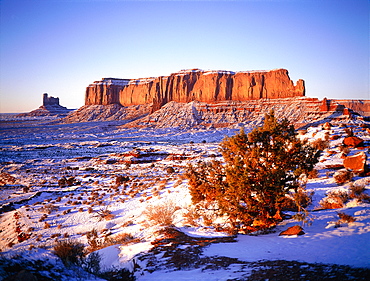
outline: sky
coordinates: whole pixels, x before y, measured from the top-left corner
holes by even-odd
[[[85,88],[91,83],[104,77],[127,78],[139,78],[169,75],[182,69],[227,70],[233,71],[287,69],[292,80],[304,79],[306,83],[306,96],[319,98],[346,99],[369,99],[369,57],[369,20],[370,2],[366,0],[277,0],[214,1],[210,0],[186,1],[149,1],[99,0],[0,0],[0,112],[27,112],[37,108],[42,104],[42,94],[60,98],[60,104],[69,108],[78,108],[84,105]]]

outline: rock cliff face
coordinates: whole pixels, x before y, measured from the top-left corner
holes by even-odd
[[[127,86],[130,80],[128,79],[104,78],[100,81],[96,81],[88,86],[86,89],[85,101],[85,105],[100,105],[119,104],[119,92],[126,86]]]
[[[344,106],[364,116],[370,116],[370,100],[333,100],[333,102],[335,102]]]
[[[44,93],[43,96],[43,106],[60,106],[59,102],[59,98],[58,97],[56,98],[51,96],[49,97],[47,93]]]
[[[87,87],[85,106],[67,117],[64,122],[115,120],[125,121],[125,127],[142,127],[163,128],[186,127],[232,127],[240,124],[257,125],[261,123],[266,113],[273,109],[278,118],[286,117],[298,128],[308,124],[326,122],[330,120],[348,120],[369,111],[370,105],[367,101],[329,100],[325,98],[321,101],[317,99],[305,97],[305,85],[303,80],[298,80],[295,85],[289,77],[287,69],[279,69],[268,71],[249,71],[241,72],[219,71],[203,71],[199,69],[182,70],[182,71],[166,76],[138,79],[124,79],[104,78],[100,81],[95,82]]]
[[[190,70],[185,70],[166,76],[133,80],[105,78],[101,81],[97,81],[87,87],[86,94],[85,105],[104,105],[117,103],[126,106],[153,103],[152,111],[156,111],[170,101],[183,102],[199,101],[209,103],[227,100],[232,100],[243,101],[261,99],[270,99],[294,97],[300,97],[305,95],[305,86],[303,80],[298,80],[296,85],[289,79],[288,71],[284,69],[280,69],[268,71],[251,71],[241,72],[219,71],[203,71],[199,69],[194,69]]]

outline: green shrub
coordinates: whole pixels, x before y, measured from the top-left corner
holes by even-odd
[[[266,114],[263,126],[256,128],[247,135],[244,130],[232,137],[225,138],[220,147],[226,165],[217,161],[201,162],[196,166],[189,166],[186,173],[189,183],[193,203],[196,204],[202,201],[217,201],[219,216],[227,215],[232,227],[238,231],[244,233],[267,229],[274,226],[282,220],[281,205],[286,194],[291,190],[297,190],[299,186],[298,178],[301,174],[310,172],[318,161],[319,151],[306,142],[301,142],[296,136],[294,128],[286,119],[279,122],[275,119],[273,112]]]

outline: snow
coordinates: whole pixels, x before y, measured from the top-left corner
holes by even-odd
[[[150,242],[141,242],[143,243],[138,243],[130,245],[128,245],[120,247],[120,262],[122,263],[126,263],[126,267],[127,265],[128,267],[132,260],[137,254],[149,251],[153,246]]]
[[[191,73],[204,72],[202,69],[198,69],[197,68],[193,69],[183,69],[177,72],[172,74],[172,75],[183,74]]]
[[[130,79],[108,78],[103,78],[99,81],[95,81],[95,82],[89,85],[89,87],[94,87],[97,85],[117,85],[121,86],[146,84],[151,82],[157,79],[159,77],[149,77],[147,78]],[[241,71],[236,71],[238,72],[223,70],[212,70],[192,69],[183,69],[175,73],[170,74],[172,75],[179,76],[183,76],[192,73],[201,73],[202,75],[221,74],[233,75],[239,73],[247,73],[251,74],[256,73],[261,73],[270,72],[267,70],[263,70]],[[162,76],[163,79],[168,79],[168,76]],[[272,72],[279,69],[274,69]]]
[[[245,261],[266,260],[277,260],[279,259],[300,261],[312,263],[330,263],[360,267],[370,267],[370,251],[368,251],[370,244],[370,213],[368,212],[370,205],[363,207],[356,207],[346,211],[346,213],[354,215],[356,222],[338,228],[326,227],[330,221],[335,219],[337,210],[327,210],[313,213],[316,218],[312,225],[304,227],[305,235],[289,237],[279,236],[275,233],[258,236],[238,236],[238,243],[224,244],[215,244],[210,246],[205,253],[207,255],[216,255],[220,253],[227,253],[229,257],[234,257]],[[361,213],[365,211],[366,215],[361,216],[353,214],[357,212]],[[296,224],[296,222],[292,222],[287,224],[284,228]]]
[[[112,85],[125,86],[129,84],[130,80],[131,79],[127,79],[111,78],[102,78],[102,80],[100,81],[96,81],[88,86],[91,87],[95,87],[97,85],[105,85],[109,86]]]
[[[121,250],[120,250],[119,246],[115,245],[111,246],[110,246],[97,251],[96,252],[100,254],[101,258],[101,266],[104,268],[109,268],[113,266],[120,266],[120,259],[119,255]]]
[[[203,237],[212,238],[221,237],[225,237],[230,236],[227,234],[214,231],[208,229],[204,229],[191,227],[183,227],[179,228],[182,232],[192,237]]]
[[[222,70],[209,70],[211,71],[207,71],[203,73],[203,75],[216,74],[234,75],[237,72]]]
[[[135,85],[146,84],[152,82],[158,78],[156,77],[148,77],[150,78],[145,78],[133,79],[129,81],[128,85]]]
[[[60,125],[39,120],[34,122],[13,122],[9,125],[4,124],[0,133],[1,162],[0,181],[7,181],[6,172],[16,180],[2,186],[0,192],[1,208],[12,202],[14,210],[3,211],[0,223],[0,242],[2,254],[9,256],[26,252],[34,259],[46,259],[62,268],[60,262],[50,250],[54,241],[53,235],[68,233],[72,238],[87,244],[86,232],[96,229],[101,237],[117,237],[126,233],[132,235],[135,239],[126,243],[112,245],[96,251],[103,257],[101,264],[104,269],[125,267],[133,271],[137,263],[142,269],[136,273],[137,280],[224,280],[240,278],[252,270],[245,264],[234,263],[220,269],[190,268],[180,270],[160,268],[150,273],[144,270],[148,260],[139,260],[154,249],[153,242],[160,237],[159,230],[164,228],[149,221],[145,213],[148,207],[172,203],[177,207],[173,221],[174,227],[189,237],[210,239],[229,237],[227,233],[216,231],[213,227],[189,225],[184,216],[192,205],[187,181],[183,176],[186,165],[202,160],[221,159],[217,144],[227,135],[232,135],[239,130],[230,128],[206,129],[153,128],[133,129],[122,128],[119,121],[70,124]],[[370,176],[355,176],[350,184],[338,185],[332,179],[333,170],[327,167],[343,163],[339,149],[345,130],[336,123],[330,131],[331,135],[340,135],[339,139],[330,141],[330,147],[324,151],[316,167],[319,171],[318,178],[308,180],[306,190],[315,192],[309,211],[314,220],[311,225],[303,225],[305,235],[289,237],[278,235],[283,230],[299,223],[292,219],[284,220],[272,233],[261,235],[238,235],[235,242],[212,243],[202,249],[201,257],[225,257],[237,259],[241,262],[253,262],[263,260],[281,260],[345,265],[370,268],[370,204],[351,199],[341,209],[322,210],[319,203],[329,192],[337,190],[348,191],[351,185],[365,186],[365,194],[369,195]],[[327,131],[320,126],[311,127],[300,137],[311,142],[319,138],[325,138]],[[24,232],[33,227],[31,239],[17,243],[16,225]],[[58,187],[58,181],[62,176],[75,178],[82,183],[66,187]],[[355,222],[343,223],[337,228],[338,212],[343,212],[355,218]],[[370,135],[358,128],[361,123],[352,123],[355,133],[365,140],[366,145],[370,142]],[[99,218],[97,212],[107,207],[114,216],[109,221]],[[131,181],[114,188],[117,175],[128,176]],[[45,208],[51,203],[58,208],[47,215]],[[369,155],[368,148],[352,149],[350,155],[362,151]],[[191,245],[182,243],[177,249],[186,250]],[[130,157],[126,154],[140,152],[140,157]],[[172,175],[166,171],[169,166],[176,170]],[[125,162],[130,159],[139,161],[130,164]],[[156,257],[164,261],[163,252]],[[30,188],[28,192],[21,191],[26,186]],[[89,207],[93,208],[92,214],[87,211]],[[48,218],[40,220],[46,213]],[[8,246],[10,242],[14,243],[13,247]],[[46,221],[50,228],[44,227]],[[42,249],[41,245],[50,245]],[[35,249],[30,250],[31,244]]]
[[[185,270],[181,271],[181,275],[180,273],[175,271],[169,272],[154,272],[150,274],[142,276],[137,280],[144,281],[151,281],[155,280],[157,281],[162,280],[160,281],[186,280],[193,281],[191,280],[204,281],[210,281],[227,280],[231,278],[237,278],[242,276],[241,272],[238,275],[237,271],[240,270],[240,266],[234,266],[229,268],[231,269],[221,271],[221,270],[214,271],[208,270],[206,271],[201,269]]]

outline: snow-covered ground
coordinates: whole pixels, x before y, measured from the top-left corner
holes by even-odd
[[[370,205],[366,200],[350,199],[339,209],[321,209],[320,202],[332,191],[349,192],[351,186],[365,186],[365,194],[369,195],[370,176],[355,176],[350,182],[338,186],[333,179],[334,167],[342,164],[340,146],[346,134],[343,125],[333,122],[331,130],[324,130],[321,126],[309,128],[299,136],[311,140],[337,135],[330,143],[330,147],[325,149],[317,166],[318,177],[307,181],[306,190],[314,192],[312,204],[308,208],[313,219],[310,225],[303,225],[305,234],[300,236],[279,236],[280,232],[291,226],[302,223],[289,219],[285,220],[270,233],[261,235],[239,235],[231,239],[227,233],[218,232],[212,227],[204,225],[191,225],[188,220],[192,204],[184,171],[189,163],[221,158],[218,148],[219,142],[227,135],[234,135],[239,130],[226,128],[201,130],[159,129],[123,129],[119,121],[70,124],[47,123],[40,121],[1,122],[0,131],[0,200],[1,204],[0,231],[0,247],[2,256],[10,259],[20,255],[29,260],[42,260],[50,266],[49,278],[64,280],[85,279],[98,280],[91,276],[66,269],[61,262],[51,251],[55,243],[66,238],[75,239],[85,244],[89,244],[87,233],[96,229],[99,241],[119,241],[107,243],[100,251],[102,269],[123,268],[134,270],[137,280],[245,280],[256,268],[256,262],[292,261],[300,263],[301,270],[312,267],[314,263],[334,264],[355,267],[370,268]],[[148,210],[164,209],[166,205],[172,208],[172,228],[180,232],[185,241],[173,240],[157,244],[164,235],[162,226],[148,215]],[[369,157],[370,133],[360,126],[364,121],[346,124],[353,128],[355,135],[365,140],[365,147],[350,149],[349,155],[364,151]],[[338,212],[347,214],[355,218],[353,222],[338,224]],[[0,280],[9,273],[0,269]],[[61,183],[61,178],[71,181],[65,187]],[[117,184],[117,176],[128,177]],[[111,214],[108,218],[102,215],[105,211]]]

